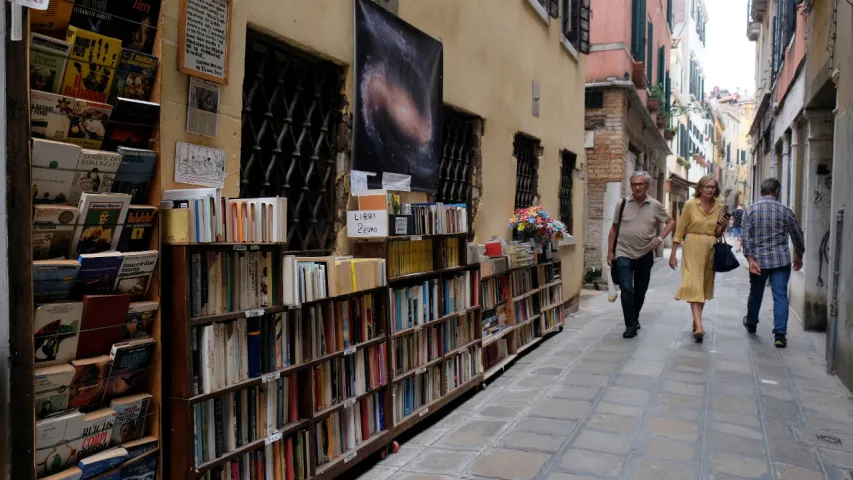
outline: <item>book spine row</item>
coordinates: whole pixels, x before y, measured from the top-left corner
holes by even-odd
[[[467,232],[467,209],[459,205],[445,205],[441,203],[433,203],[429,204],[405,204],[401,206],[401,212],[405,215],[414,215],[415,235],[428,235],[462,233]]]
[[[509,294],[509,282],[508,278],[504,276],[488,278],[482,282],[482,302],[484,309],[488,310],[493,308],[499,303],[506,299]]]
[[[454,350],[463,346],[475,340],[476,336],[475,324],[476,318],[473,312],[469,312],[468,314],[451,319],[447,321],[443,330],[444,336],[444,351],[446,352]]]
[[[389,277],[393,277],[415,273],[434,271],[433,262],[434,257],[433,252],[433,240],[418,240],[420,241],[396,242],[392,242],[388,244],[388,259]]]
[[[445,351],[444,347],[445,343],[444,325],[440,324],[393,339],[394,357],[394,369],[395,375],[401,375],[435,360],[443,356]]]
[[[424,324],[439,318],[439,299],[438,279],[426,281],[414,286],[390,290],[391,304],[391,318],[392,332],[396,332]]]
[[[520,327],[515,330],[517,348],[520,348],[528,344],[533,341],[535,337],[535,333],[533,324],[528,324]]]
[[[207,480],[307,480],[310,476],[310,462],[309,433],[307,429],[268,444],[263,447],[228,461],[222,466],[208,471],[200,478]]]
[[[490,369],[508,356],[508,342],[507,338],[502,338],[497,340],[493,343],[483,348],[482,357],[484,371]]]
[[[542,266],[538,269],[540,284],[545,284],[554,282],[560,279],[560,266],[556,264],[551,264]]]
[[[534,307],[534,301],[532,297],[528,297],[513,303],[516,324],[524,323],[534,317],[537,313]]]
[[[280,370],[304,362],[302,343],[303,333],[301,318],[298,312],[287,312],[253,317],[236,319],[235,321],[192,328],[193,374],[193,394],[207,394],[243,381]]]
[[[539,303],[540,308],[544,308],[549,307],[556,303],[560,303],[562,300],[562,286],[563,285],[559,284],[552,287],[550,287],[538,293],[538,297]]]
[[[436,400],[442,396],[441,384],[442,378],[440,365],[429,368],[423,373],[409,377],[394,385],[393,390],[394,420],[396,424],[417,411],[422,407]]]
[[[342,455],[346,452],[354,450],[376,433],[385,430],[384,397],[381,393],[374,393],[345,408],[331,414],[315,424],[316,453],[315,457],[316,465],[323,465]]]
[[[359,344],[385,336],[377,310],[377,296],[370,294],[337,302],[330,302],[311,306],[308,310],[310,323],[312,327],[312,347],[315,357],[340,352]]]
[[[440,240],[439,263],[438,268],[447,268],[460,266],[462,261],[460,253],[460,242],[458,238],[448,238]]]
[[[280,303],[275,293],[275,279],[276,273],[272,253],[264,251],[244,252],[212,252],[194,253],[191,257],[190,279],[191,311],[194,317],[220,314],[273,305]]]
[[[297,380],[295,376],[288,376],[265,384],[227,393],[223,396],[197,403],[193,407],[195,461],[196,465],[216,459],[251,442],[271,436],[284,426],[298,420],[298,403]]]
[[[450,278],[444,279],[443,284],[443,315],[447,315],[473,307],[477,304],[476,294],[472,280],[475,279],[469,271]]]
[[[474,346],[464,351],[445,362],[445,391],[449,393],[456,388],[462,385],[478,374],[482,372],[483,365],[479,346]]]
[[[515,271],[510,274],[510,280],[512,295],[516,297],[529,291],[536,287],[533,281],[531,269],[524,269],[526,270]]]
[[[546,311],[542,314],[543,324],[546,330],[553,328],[562,323],[561,316],[562,307],[557,307]]]
[[[385,343],[357,351],[353,354],[333,359],[313,367],[314,393],[314,409],[318,412],[342,402],[353,397],[362,395],[387,383],[387,377],[386,348]]]

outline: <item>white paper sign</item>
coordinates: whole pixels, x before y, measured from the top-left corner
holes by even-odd
[[[407,175],[389,172],[383,172],[382,183],[382,188],[386,190],[399,191],[410,191],[411,187],[411,177]]]
[[[47,10],[49,4],[49,0],[8,0],[11,2],[31,9],[40,10]]]
[[[198,72],[214,78],[226,79],[227,74],[228,20],[228,6],[229,0],[186,0],[185,38],[183,64],[184,69]]]
[[[225,162],[226,154],[225,150],[210,148],[177,141],[176,148],[175,169],[174,178],[176,182],[185,183],[217,188],[223,188],[225,177]]]
[[[278,432],[270,436],[265,439],[265,445],[268,445],[277,441],[281,440],[283,436],[282,432]]]
[[[388,213],[384,210],[380,210],[364,211],[360,210],[358,211],[350,211],[347,215],[347,233],[348,237],[353,238],[388,237]]]
[[[368,190],[368,177],[377,175],[376,173],[356,170],[351,170],[350,175],[350,187],[351,195],[358,195],[362,192]]]

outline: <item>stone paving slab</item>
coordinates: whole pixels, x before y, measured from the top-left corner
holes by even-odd
[[[705,307],[706,342],[697,346],[691,336],[689,305],[672,300],[681,276],[657,263],[654,269],[651,287],[640,320],[643,327],[637,339],[623,340],[619,302],[608,303],[605,295],[584,296],[579,312],[567,320],[565,331],[547,339],[457,408],[402,442],[399,453],[360,467],[354,478],[366,480],[486,480],[490,479],[527,480],[688,480],[820,480],[853,480],[853,395],[834,377],[825,375],[824,334],[804,332],[794,319],[789,327],[789,349],[774,348],[771,334],[772,299],[768,288],[756,337],[747,336],[741,325],[749,279],[745,269],[717,276],[716,298]]]

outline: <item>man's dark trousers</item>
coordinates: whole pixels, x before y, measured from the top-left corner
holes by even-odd
[[[654,253],[650,252],[644,256],[637,259],[632,259],[625,257],[618,257],[615,262],[616,276],[621,292],[621,303],[626,327],[637,327],[639,323],[638,318],[643,305],[650,281],[651,271],[654,264]]]

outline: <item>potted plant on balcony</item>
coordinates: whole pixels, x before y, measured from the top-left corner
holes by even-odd
[[[647,105],[649,112],[657,112],[663,102],[664,96],[664,88],[662,83],[655,84],[650,93],[650,97],[648,98]]]
[[[669,141],[673,140],[675,136],[676,130],[675,128],[665,128],[664,132],[664,136],[665,140]]]
[[[689,163],[691,162],[683,157],[679,156],[677,159],[677,163],[689,169],[691,164]]]
[[[632,75],[632,79],[634,83],[637,88],[647,88],[647,83],[645,75],[644,62],[633,62]]]

